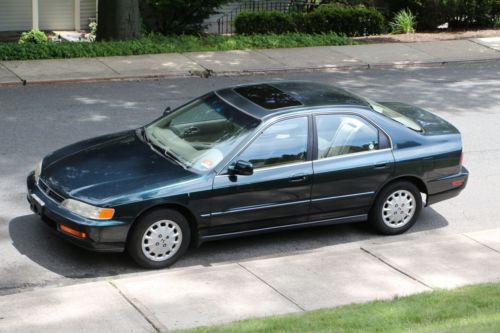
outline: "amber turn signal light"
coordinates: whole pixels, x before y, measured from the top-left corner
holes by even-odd
[[[114,214],[115,210],[110,208],[101,208],[98,214],[98,218],[102,220],[108,220],[112,218]]]
[[[73,236],[79,238],[83,239],[87,237],[87,234],[71,228],[62,224],[59,224],[59,229],[63,232]]]

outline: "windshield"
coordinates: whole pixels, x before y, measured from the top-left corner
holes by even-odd
[[[210,94],[194,101],[172,112],[145,128],[145,137],[154,146],[180,163],[187,168],[192,168],[202,171],[211,170],[253,129],[259,124],[258,120],[240,111],[226,103],[214,94]]]
[[[370,105],[373,110],[384,115],[389,118],[400,123],[408,128],[418,132],[422,132],[423,130],[421,126],[413,120],[403,115],[398,112],[378,103],[372,101],[367,99],[367,101]]]

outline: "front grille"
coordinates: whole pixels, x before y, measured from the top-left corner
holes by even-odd
[[[38,184],[38,186],[42,192],[44,192],[47,196],[53,200],[58,203],[62,203],[60,202],[64,201],[65,197],[59,194],[53,190],[41,179],[39,179]]]

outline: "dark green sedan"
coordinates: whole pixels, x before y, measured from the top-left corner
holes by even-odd
[[[152,123],[136,130],[107,135],[72,144],[46,156],[27,178],[28,200],[33,211],[61,236],[75,244],[91,250],[117,252],[126,250],[139,265],[149,268],[168,267],[185,253],[190,244],[198,245],[206,241],[288,229],[352,222],[368,221],[378,232],[389,235],[402,233],[415,224],[422,206],[457,196],[467,185],[468,172],[462,165],[462,145],[460,132],[446,121],[420,108],[400,103],[373,102],[336,87],[311,82],[282,81],[233,87],[211,92],[174,110],[167,109],[164,115]]]

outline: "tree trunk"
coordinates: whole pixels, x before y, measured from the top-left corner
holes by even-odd
[[[140,36],[141,25],[139,7],[139,0],[100,0],[98,3],[98,18],[97,35],[96,37],[98,41],[109,40],[126,40],[139,38]]]

